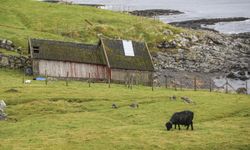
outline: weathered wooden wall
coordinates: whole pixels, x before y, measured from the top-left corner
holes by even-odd
[[[129,70],[115,69],[111,69],[111,78],[114,82],[115,81],[127,82],[125,81],[132,77],[133,77],[134,83],[137,83],[135,82],[142,84],[150,84],[152,81],[152,74],[154,73],[146,71]]]
[[[44,75],[46,70],[47,75],[53,77],[67,77],[67,71],[68,73],[68,77],[73,78],[89,78],[89,74],[90,72],[90,77],[96,79],[107,79],[108,76],[107,73],[106,67],[101,65],[88,64],[71,62],[56,61],[46,60],[33,60],[33,70],[35,74]]]

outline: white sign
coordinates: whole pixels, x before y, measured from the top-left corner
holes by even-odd
[[[132,41],[125,40],[121,41],[123,42],[123,47],[125,55],[126,56],[135,56],[134,53],[134,51]]]

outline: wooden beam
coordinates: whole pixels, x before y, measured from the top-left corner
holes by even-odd
[[[144,43],[146,47],[146,49],[150,58],[153,69],[154,71],[154,66],[153,63],[154,65],[153,60],[151,54],[150,54],[148,46],[146,42],[144,42]]]
[[[107,63],[108,68],[110,68],[110,64],[109,61],[105,48],[104,43],[101,37],[100,38],[100,39],[103,50],[105,57],[105,59]]]
[[[31,45],[31,40],[29,36],[28,39],[28,43],[30,50],[31,58],[33,58],[33,49]]]

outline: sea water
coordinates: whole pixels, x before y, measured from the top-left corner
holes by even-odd
[[[184,21],[189,20],[215,18],[241,17],[245,17],[250,18],[250,0],[72,0],[76,3],[100,4],[106,5],[106,8],[111,10],[118,11],[130,11],[134,10],[155,9],[170,9],[179,10],[185,13],[180,15],[164,16],[160,16],[159,19],[167,23],[172,22]],[[250,21],[248,20],[246,21],[236,22],[218,23],[209,27],[217,30],[223,33],[235,33],[250,32]]]

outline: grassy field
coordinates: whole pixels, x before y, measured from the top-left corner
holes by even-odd
[[[176,33],[181,32],[181,29],[170,26],[161,22],[129,15],[122,13],[117,13],[110,11],[87,7],[72,5],[56,4],[52,4],[30,0],[2,0],[0,7],[0,38],[6,38],[14,41],[14,43],[27,49],[27,41],[28,37],[37,38],[55,39],[57,40],[74,41],[90,43],[96,43],[98,40],[97,34],[102,34],[109,37],[116,38],[130,39],[142,41],[147,41],[152,51],[154,50],[155,44],[163,39],[171,39],[173,36],[165,36],[162,31],[168,29]],[[86,20],[92,24],[87,23]]]
[[[49,81],[47,87],[43,81],[34,81],[29,85],[22,84],[22,79],[23,75],[17,71],[0,69],[0,98],[6,101],[8,106],[6,112],[10,120],[4,121],[0,121],[0,149],[62,149],[193,149],[250,149],[250,97],[245,95],[226,94],[218,93],[211,93],[204,91],[174,91],[170,89],[158,88],[152,91],[150,87],[137,86],[130,90],[121,85],[112,84],[110,90],[107,84],[93,84],[89,88],[87,83],[83,82],[71,81],[67,88],[64,81]],[[164,124],[171,116],[175,112],[187,109],[191,110],[195,112],[194,125],[194,131],[186,131],[183,127],[182,130],[166,131]],[[185,104],[179,98],[181,96],[187,96],[194,100],[197,104]],[[139,102],[139,109],[133,109],[127,106],[133,102]],[[170,101],[168,97],[175,95],[179,97],[177,101]],[[111,109],[112,102],[120,106],[118,109]],[[16,92],[10,92],[9,89],[16,89]]]

